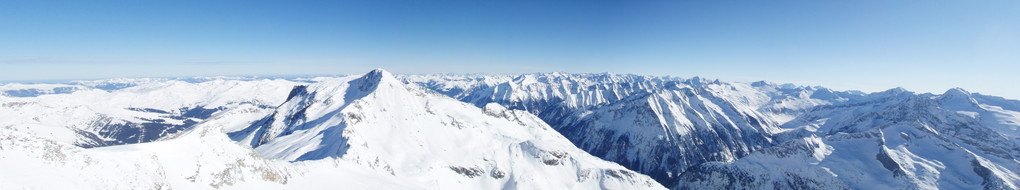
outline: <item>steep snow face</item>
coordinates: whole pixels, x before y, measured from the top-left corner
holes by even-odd
[[[262,156],[291,161],[337,159],[357,163],[394,176],[439,189],[662,189],[663,187],[647,176],[626,169],[616,164],[598,159],[575,147],[566,139],[536,117],[526,112],[511,110],[492,104],[479,108],[414,85],[407,85],[384,70],[375,70],[361,77],[320,82],[306,87],[295,88],[291,97],[272,114],[247,128],[229,133],[233,139],[252,146]]]
[[[12,126],[26,130],[31,130],[49,139],[74,144],[85,147],[92,147],[153,141],[165,136],[187,129],[216,113],[242,105],[251,105],[269,107],[276,106],[283,102],[287,91],[299,83],[285,80],[212,80],[195,83],[176,80],[135,80],[121,79],[88,82],[82,81],[74,82],[83,89],[66,94],[47,94],[34,97],[7,97],[0,100],[0,126]]]
[[[818,107],[782,127],[792,129],[783,135],[792,138],[788,143],[808,140],[814,142],[809,146],[776,146],[755,153],[732,163],[708,163],[700,165],[682,175],[676,189],[729,188],[754,188],[772,186],[797,189],[841,188],[864,189],[1017,189],[1020,184],[1020,176],[1016,172],[1020,167],[1020,142],[995,130],[1011,123],[994,123],[980,117],[996,111],[981,110],[984,104],[965,91],[956,88],[940,96],[917,95],[897,88],[845,103]],[[791,154],[798,158],[811,156],[815,159],[806,163],[788,159]],[[722,186],[731,182],[735,186]]]
[[[497,103],[512,109],[524,110],[537,115],[581,148],[595,155],[649,175],[666,185],[675,184],[676,176],[691,166],[708,161],[732,161],[761,148],[775,144],[772,135],[787,130],[776,127],[817,106],[843,102],[860,97],[858,93],[833,91],[818,87],[800,87],[792,85],[778,85],[765,82],[743,83],[729,83],[699,78],[688,79],[610,74],[574,74],[549,73],[545,74],[526,74],[511,78],[507,76],[437,76],[433,75],[404,77],[405,81],[415,83],[478,106]]]

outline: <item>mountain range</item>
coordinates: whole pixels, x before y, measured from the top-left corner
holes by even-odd
[[[47,84],[0,84],[0,170],[0,189],[30,188],[51,189],[278,189],[283,188],[432,189],[1019,189],[1020,181],[1020,101],[953,89],[941,94],[915,93],[899,88],[880,92],[838,91],[820,87],[764,82],[726,82],[701,78],[662,77],[607,73],[595,74],[543,73],[515,75],[485,74],[395,75],[379,68],[362,75],[296,78],[256,78],[118,79]]]

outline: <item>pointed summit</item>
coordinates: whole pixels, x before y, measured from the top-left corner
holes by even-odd
[[[970,92],[958,87],[954,88],[952,88],[943,93],[943,96],[950,95],[959,95],[970,96],[971,93]]]
[[[381,76],[386,75],[391,76],[393,75],[389,72],[385,70],[380,68],[375,68],[377,69],[374,69],[365,75],[368,76]]]
[[[945,106],[964,106],[977,107],[978,103],[971,95],[971,93],[961,88],[953,88],[948,90],[944,93],[938,96],[938,100]]]
[[[835,100],[840,98],[839,96],[829,89],[825,88],[819,88],[819,89],[812,92],[810,98],[814,99],[827,100]]]
[[[350,82],[351,86],[357,86],[359,90],[366,91],[372,91],[377,88],[381,84],[393,84],[400,83],[391,73],[383,69],[377,68],[365,74],[360,78]]]
[[[375,69],[371,71],[362,76],[361,79],[369,81],[378,81],[391,79],[395,80],[395,77],[389,72],[383,69],[379,68]]]
[[[881,94],[893,95],[897,95],[905,93],[911,93],[912,95],[912,92],[902,87],[898,87],[894,88],[880,92],[877,92]]]
[[[709,84],[712,82],[708,79],[697,76],[695,76],[690,79],[686,82],[692,86],[699,87],[701,87],[707,84]]]
[[[375,69],[358,78],[329,80],[321,81],[311,85],[294,87],[285,102],[278,107],[278,113],[269,116],[243,130],[230,133],[231,138],[237,141],[243,141],[256,148],[273,141],[277,138],[298,131],[308,129],[304,127],[322,122],[311,118],[318,118],[333,114],[357,101],[364,101],[363,99],[374,94],[384,94],[388,97],[397,96],[405,96],[411,94],[407,91],[403,83],[398,80],[390,73],[382,69]],[[307,110],[318,110],[312,113]]]

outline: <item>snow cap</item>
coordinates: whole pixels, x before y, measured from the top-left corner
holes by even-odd
[[[957,87],[956,88],[952,88],[943,93],[944,97],[946,95],[957,95],[970,96],[971,93],[961,88]]]
[[[980,104],[971,96],[971,93],[961,88],[953,88],[948,90],[937,98],[942,103],[948,105],[967,105],[976,107]]]
[[[379,68],[377,68],[365,74],[362,78],[365,79],[375,79],[372,81],[377,81],[386,78],[393,78],[393,75],[389,72],[383,69]]]
[[[400,83],[392,74],[385,70],[381,69],[374,69],[361,77],[353,81],[351,81],[353,86],[356,82],[356,86],[362,91],[374,91],[379,85],[384,84],[391,84],[389,85]]]

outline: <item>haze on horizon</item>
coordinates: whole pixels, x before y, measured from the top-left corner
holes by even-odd
[[[178,1],[159,2],[123,1],[0,1],[0,81],[16,81],[136,77],[251,75],[355,74],[381,67],[396,73],[457,73],[604,72],[715,78],[727,81],[768,81],[806,85],[819,85],[839,90],[880,91],[900,86],[912,91],[940,93],[954,86],[989,95],[1020,99],[1020,52],[1020,1],[959,1],[941,0],[920,2],[871,0],[861,1],[772,1],[704,2],[658,1],[625,2],[617,1],[504,2],[458,1],[431,2],[386,0],[327,2],[305,1]]]

